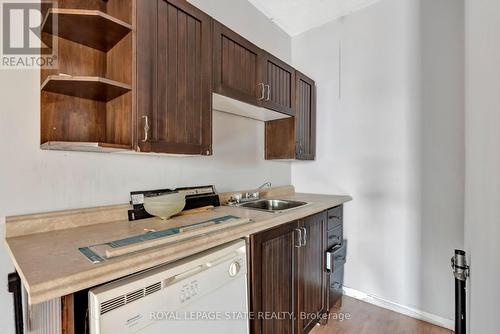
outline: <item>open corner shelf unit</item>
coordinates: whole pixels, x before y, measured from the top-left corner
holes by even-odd
[[[91,152],[112,153],[117,152],[128,151],[132,149],[132,147],[128,145],[113,144],[109,143],[87,142],[69,142],[53,141],[49,141],[41,144],[41,149],[45,150],[66,151],[80,151]]]
[[[86,1],[58,0],[58,7],[46,10],[42,27],[42,39],[52,41],[51,45],[56,48],[58,59],[57,69],[41,69],[41,149],[53,150],[107,152],[130,150],[134,149],[133,112],[133,47],[132,34],[133,0],[90,0]]]
[[[124,84],[116,81],[98,77],[77,76],[73,77],[69,76],[53,75],[49,75],[42,85],[41,90],[44,91],[67,95],[77,97],[99,101],[108,102],[132,90],[131,85]]]
[[[98,10],[69,9],[59,8],[52,8],[48,10],[42,25],[42,31],[51,34],[55,33],[58,36],[95,49],[106,52],[110,50],[132,30],[132,26],[129,24]],[[56,32],[52,31],[54,26],[58,27]]]

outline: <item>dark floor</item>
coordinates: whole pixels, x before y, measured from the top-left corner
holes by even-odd
[[[391,311],[348,297],[343,296],[342,306],[335,306],[330,312],[331,316],[327,326],[319,326],[313,329],[309,334],[448,334],[453,333],[452,331]],[[341,321],[340,316],[346,316],[350,313],[350,319]],[[337,319],[332,318],[334,314],[337,314]]]

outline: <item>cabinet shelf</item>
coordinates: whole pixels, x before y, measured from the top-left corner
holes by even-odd
[[[94,142],[79,142],[57,141],[49,141],[44,143],[40,147],[44,150],[51,150],[74,151],[99,152],[109,153],[118,152],[123,152],[132,150],[132,146],[128,145],[114,144],[110,143]]]
[[[130,91],[133,88],[129,85],[108,79],[99,77],[75,76],[49,75],[40,88],[44,91],[72,96],[93,100],[108,102]]]
[[[53,8],[48,11],[42,25],[42,31],[96,49],[107,52],[122,39],[132,30],[132,26],[120,20],[100,11],[95,10],[65,9]],[[57,31],[53,32],[53,23],[56,19],[57,25]]]

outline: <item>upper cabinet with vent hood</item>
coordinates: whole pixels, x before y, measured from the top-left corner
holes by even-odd
[[[213,88],[214,94],[213,99],[214,109],[264,121],[286,118],[294,115],[295,71],[292,67],[265,51],[256,46],[238,34],[222,24],[214,20],[213,27]]]
[[[316,90],[314,81],[296,70],[291,66],[266,51],[259,48],[238,34],[222,24],[214,20],[213,27],[213,109],[255,119],[266,122],[266,134],[265,159],[270,160],[284,159],[289,160],[315,160],[316,126],[315,122],[316,110]]]

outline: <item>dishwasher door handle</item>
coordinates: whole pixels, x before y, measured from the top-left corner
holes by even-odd
[[[165,279],[165,286],[169,286],[181,280],[183,280],[196,274],[202,271],[203,271],[203,267],[204,266],[200,265],[199,266],[192,268],[174,276],[168,277],[170,278]]]

